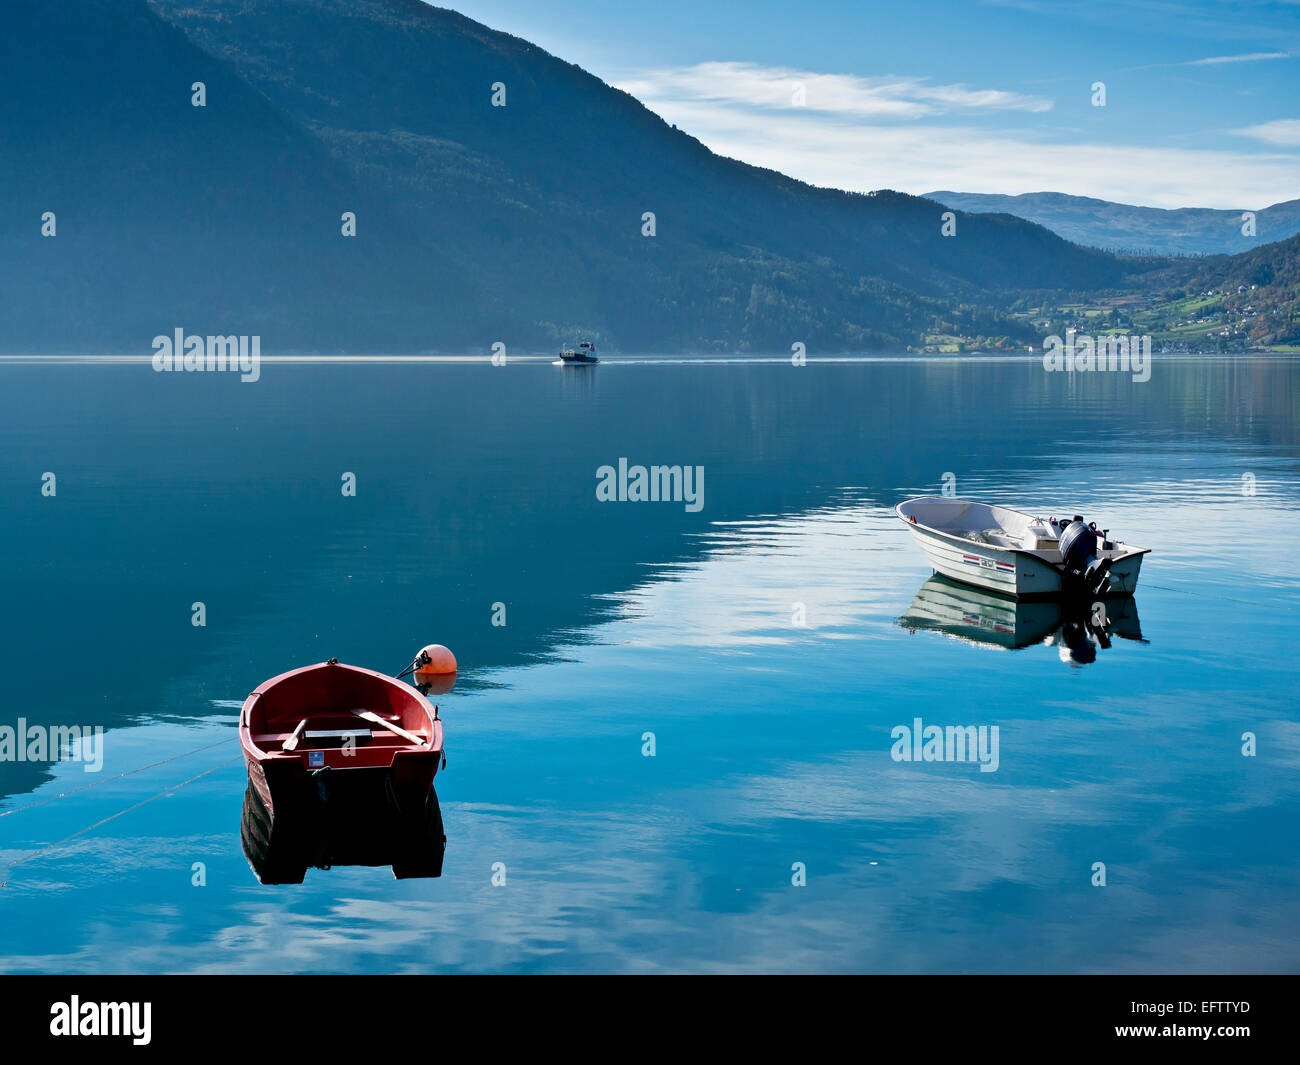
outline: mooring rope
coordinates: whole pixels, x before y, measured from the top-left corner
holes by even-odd
[[[17,866],[29,861],[46,852],[145,805],[230,765],[244,756],[237,756],[175,785],[170,786],[155,794],[56,841],[41,846],[5,866],[6,879],[0,881],[0,888],[6,887],[8,883],[7,875]]]
[[[77,787],[4,811],[0,811],[0,818],[28,809],[101,785],[202,752],[233,741],[238,737],[228,737],[223,740],[168,757],[162,760]]]
[[[395,679],[403,679],[422,665],[430,661],[429,655],[423,648],[412,662],[412,663],[395,676]]]

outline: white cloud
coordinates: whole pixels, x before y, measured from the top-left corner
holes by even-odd
[[[1267,53],[1253,53],[1211,57],[1191,61],[1184,65],[1196,66],[1215,65],[1291,58],[1290,54],[1285,52],[1271,52]]]
[[[738,62],[708,62],[686,67],[652,69],[615,82],[617,86],[642,100],[705,100],[724,105],[770,109],[791,109],[799,105],[813,111],[854,117],[913,119],[959,110],[1004,110],[1040,112],[1052,109],[1051,99],[992,89],[973,89],[961,84],[935,85],[925,78],[892,76],[867,78],[850,75],[822,73]],[[796,89],[803,89],[803,104],[794,103]]]
[[[983,109],[1042,111],[1051,103],[1039,98],[906,78],[870,79],[730,63],[640,72],[615,81],[662,117],[698,138],[715,152],[819,185],[857,191],[891,188],[915,194],[937,189],[1013,194],[1049,190],[1157,207],[1212,207],[1246,209],[1294,198],[1300,188],[1300,156],[1285,152],[1183,148],[1060,140],[1060,132],[1028,128],[987,129],[987,123],[962,125]],[[1241,131],[1283,149],[1300,145],[1300,122],[1286,121]],[[806,87],[806,107],[791,106],[792,86],[799,81]]]
[[[1300,147],[1300,119],[1283,119],[1252,126],[1238,131],[1240,135],[1249,137],[1282,147]]]

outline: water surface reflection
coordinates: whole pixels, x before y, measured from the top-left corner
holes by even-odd
[[[442,873],[446,841],[441,810],[436,791],[432,791],[423,810],[407,813],[383,801],[322,802],[287,815],[269,812],[250,781],[244,791],[240,836],[243,853],[260,884],[302,884],[308,868],[324,870],[344,866],[390,867],[395,879],[439,877]]]
[[[924,582],[898,623],[910,632],[928,630],[984,646],[1016,650],[1039,644],[1057,647],[1061,661],[1074,666],[1095,663],[1098,651],[1108,650],[1115,638],[1144,643],[1135,597],[1116,597],[1096,601],[1018,600],[967,586],[937,574]]]

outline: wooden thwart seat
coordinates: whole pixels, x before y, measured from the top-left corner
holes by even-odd
[[[302,738],[308,742],[333,741],[343,742],[350,738],[356,741],[377,740],[385,742],[400,741],[402,737],[387,729],[354,728],[344,727],[332,729],[307,729],[302,734]],[[266,749],[274,746],[281,747],[293,735],[292,731],[271,733],[255,734],[251,738],[259,748]],[[414,733],[419,738],[419,742],[424,742],[424,737]]]

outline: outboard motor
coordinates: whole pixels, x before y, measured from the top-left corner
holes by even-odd
[[[1098,558],[1098,536],[1094,523],[1085,524],[1082,516],[1076,515],[1060,535],[1059,546],[1064,567],[1063,586],[1066,591],[1082,593],[1093,596],[1104,596],[1111,585],[1110,571],[1112,563],[1110,559]]]

